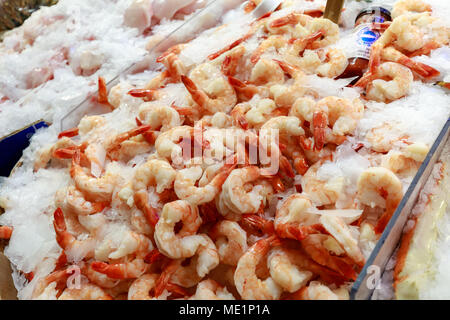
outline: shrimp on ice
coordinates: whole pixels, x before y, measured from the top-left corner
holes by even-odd
[[[309,234],[321,232],[323,229],[320,224],[318,215],[310,212],[313,207],[311,200],[301,194],[296,193],[290,196],[286,199],[276,212],[274,223],[275,230],[278,236],[282,238],[287,238],[297,240],[301,240],[307,237]]]
[[[192,257],[197,251],[200,246],[207,244],[204,236],[195,234],[202,224],[202,220],[199,214],[197,207],[184,200],[177,200],[164,205],[160,218],[155,227],[155,232],[154,236],[156,244],[161,253],[172,259],[176,259]],[[174,226],[179,222],[183,223],[181,228],[177,233]]]
[[[301,181],[301,185],[304,193],[306,193],[311,200],[318,206],[328,205],[333,204],[338,200],[339,196],[343,191],[344,184],[343,177],[334,177],[326,180],[321,177],[316,173],[325,161],[321,160],[312,165],[308,170],[303,177]]]
[[[309,259],[302,254],[301,251],[293,250],[288,250],[282,247],[278,247],[271,250],[268,256],[267,261],[269,268],[270,275],[275,282],[285,290],[292,293],[305,286],[313,276],[313,272],[303,268]]]
[[[363,172],[358,179],[357,186],[358,190],[357,195],[359,201],[364,204],[373,207],[385,208],[385,211],[379,219],[375,229],[376,234],[381,234],[384,230],[390,219],[395,211],[403,196],[403,187],[401,182],[393,172],[383,167],[371,167]]]
[[[125,235],[117,249],[110,253],[105,252],[112,250],[108,247],[110,243],[107,239],[96,248],[96,257],[101,257],[106,254],[108,259],[112,259],[113,263],[108,263],[100,261],[95,261],[91,263],[92,269],[107,276],[112,279],[132,279],[137,278],[148,271],[150,265],[145,262],[146,255],[153,250],[153,245],[150,239],[144,235],[129,231],[124,234]]]
[[[172,107],[165,105],[161,105],[148,102],[140,105],[139,108],[139,112],[138,116],[142,123],[150,126],[152,130],[157,130],[163,132],[175,127],[181,126],[181,121],[179,113]]]
[[[236,93],[220,70],[210,63],[204,63],[193,69],[188,77],[182,75],[181,80],[191,95],[192,99],[201,109],[205,114],[213,114],[217,112],[225,112],[227,113],[233,108],[237,101]]]
[[[252,213],[258,212],[261,205],[265,205],[267,198],[274,191],[270,185],[260,185],[262,184],[251,185],[261,177],[261,172],[259,168],[254,166],[250,166],[242,168],[233,170],[228,177],[222,186],[222,190],[219,201],[228,208],[228,209],[237,214]]]
[[[75,184],[76,188],[82,192],[86,200],[102,202],[110,202],[112,198],[112,194],[114,190],[115,186],[115,175],[111,172],[106,171],[105,174],[98,178],[89,175],[85,171],[80,165],[80,153],[77,149],[72,160],[72,165],[70,169],[70,174]]]
[[[427,3],[421,0],[400,0],[395,3],[391,14],[392,18],[394,19],[401,15],[406,14],[412,13],[417,12],[415,13],[431,12],[432,10],[432,6]]]
[[[279,245],[279,240],[274,236],[272,236],[258,241],[239,259],[234,276],[236,288],[242,298],[246,300],[275,300],[279,298],[282,292],[282,288],[270,276],[264,280],[259,279],[256,274],[257,267],[266,256],[272,247]]]
[[[371,100],[382,102],[387,102],[396,100],[408,94],[411,85],[413,81],[413,74],[408,68],[393,62],[385,62],[380,65],[373,74],[369,72],[364,75],[355,85],[366,89],[366,97]]]
[[[299,298],[302,300],[349,300],[349,296],[347,291],[338,289],[332,290],[327,286],[317,281],[311,281],[308,286],[302,289],[298,293]]]
[[[317,263],[336,272],[347,280],[356,280],[357,274],[354,268],[353,260],[347,256],[345,251],[339,243],[331,236],[324,234],[311,234],[300,242],[302,247],[309,256]]]
[[[194,256],[190,257],[187,266],[184,261],[174,272],[171,277],[171,282],[186,288],[194,286],[202,280],[208,273],[219,265],[220,259],[215,245],[209,237],[205,235],[202,235],[205,243],[199,246]]]
[[[362,118],[364,110],[364,106],[359,99],[355,99],[352,101],[342,98],[330,96],[322,99],[315,104],[312,121],[312,129],[314,136],[314,149],[320,151],[326,142],[333,142],[339,144],[345,141],[345,135],[352,134],[356,128],[358,120]]]
[[[92,202],[88,201],[84,198],[83,193],[73,186],[69,186],[67,189],[66,198],[67,209],[68,209],[78,215],[82,215],[84,216],[94,214],[103,211],[104,208],[108,206],[108,203],[102,202]]]
[[[57,208],[54,213],[54,219],[53,224],[56,235],[56,240],[59,246],[65,251],[78,255],[80,254],[88,258],[94,256],[95,243],[95,239],[91,237],[81,240],[79,240],[73,235],[68,231],[63,211],[59,208]]]
[[[222,263],[233,266],[236,266],[241,256],[246,252],[248,248],[247,241],[247,235],[246,233],[237,222],[226,220],[224,220],[219,222],[211,229],[209,233],[211,237],[215,242],[220,259]]]
[[[206,185],[197,187],[195,184],[203,176],[203,169],[199,166],[195,166],[183,169],[178,171],[174,183],[174,189],[179,199],[187,201],[194,205],[198,205],[212,201],[220,191],[223,184],[232,170],[234,169],[235,165],[233,164],[225,164],[210,182]]]

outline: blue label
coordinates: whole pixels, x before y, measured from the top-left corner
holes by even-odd
[[[359,38],[361,43],[362,44],[370,46],[379,38],[379,34],[366,27],[367,28],[362,29],[359,34]]]

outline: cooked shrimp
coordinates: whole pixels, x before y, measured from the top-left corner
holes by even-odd
[[[106,293],[103,289],[98,286],[91,284],[81,284],[81,288],[66,288],[58,299],[61,300],[112,300],[112,297]]]
[[[56,240],[59,246],[65,251],[73,253],[78,255],[80,254],[88,258],[94,256],[95,239],[89,237],[83,240],[79,240],[67,230],[66,224],[63,211],[59,208],[57,208],[54,213],[54,219],[53,224],[56,235]]]
[[[402,15],[396,18],[374,44],[371,50],[371,55],[369,65],[369,72],[374,73],[380,64],[382,52],[384,48],[393,45],[396,49],[400,50],[410,57],[424,54],[428,54],[433,50],[449,43],[449,30],[439,22],[437,18],[431,16],[427,11],[423,13],[419,13],[407,15]]]
[[[307,89],[305,87],[305,73],[301,69],[287,63],[280,61],[276,61],[280,66],[293,80],[284,84],[279,84],[271,86],[270,91],[277,106],[282,107],[291,107],[295,102],[298,98],[302,97],[307,93]]]
[[[228,53],[227,53],[223,59],[219,58],[217,60],[218,62],[222,60],[221,65],[221,69],[222,73],[226,76],[234,76],[236,73],[239,66],[239,61],[243,56],[246,52],[245,46],[241,45],[240,45],[235,48],[234,48]]]
[[[283,17],[274,19],[268,22],[266,25],[267,30],[272,34],[289,34],[293,38],[300,38],[305,36],[309,34],[309,25],[313,19],[311,16],[305,14],[301,14],[293,12]]]
[[[238,214],[249,213],[253,213],[257,212],[261,205],[265,205],[268,195],[272,192],[272,188],[268,186],[257,185],[250,188],[248,186],[250,183],[254,182],[262,176],[259,168],[254,166],[251,166],[233,170],[228,177],[222,187],[222,191],[220,195],[220,199],[227,208],[233,212]]]
[[[358,265],[362,267],[365,263],[365,259],[358,245],[358,240],[352,236],[351,231],[348,225],[339,217],[328,214],[320,215],[320,222],[324,228],[330,235],[334,237],[336,241],[340,244],[348,256]]]
[[[131,185],[124,188],[119,192],[119,197],[130,205],[134,202],[139,209],[152,221],[153,227],[158,219],[154,209],[148,204],[148,195],[147,188],[152,185],[156,185],[156,192],[160,193],[167,189],[171,189],[176,176],[176,172],[168,162],[164,160],[150,159],[138,168],[137,169],[134,175],[133,181]]]
[[[87,174],[80,165],[80,153],[77,149],[72,161],[72,165],[70,169],[70,174],[75,183],[77,189],[81,191],[84,195],[87,200],[98,201],[103,201],[110,202],[114,189],[114,185],[115,175],[111,172],[107,172],[99,178],[92,177]]]
[[[425,2],[421,0],[400,0],[395,3],[391,14],[392,18],[394,19],[401,15],[414,12],[422,13],[423,12],[431,12],[432,10],[431,6]]]
[[[329,180],[328,181],[322,180],[317,176],[317,172],[322,165],[324,161],[319,161],[310,167],[306,173],[303,177],[301,183],[303,191],[307,194],[310,199],[318,206],[326,205],[335,203],[342,192],[343,185],[343,181],[340,177],[336,177]]]
[[[396,100],[408,94],[413,78],[412,72],[407,68],[397,63],[391,62],[385,62],[379,66],[374,74],[367,73],[354,85],[357,86],[366,87],[366,97],[369,99],[382,102],[387,101],[387,102]],[[388,79],[387,81],[383,79]]]
[[[298,240],[302,240],[310,234],[319,232],[321,228],[319,224],[319,215],[309,212],[313,207],[311,200],[301,194],[297,193],[290,196],[286,199],[276,212],[274,224],[276,233],[281,237]]]
[[[150,295],[150,291],[155,288],[157,280],[159,276],[158,274],[145,274],[134,281],[130,287],[128,293],[128,300],[148,300],[155,299]]]
[[[383,49],[381,56],[382,60],[394,62],[398,63],[407,67],[425,79],[430,79],[436,77],[441,73],[439,71],[427,65],[413,60],[399,51],[392,47],[388,47]]]
[[[339,28],[337,24],[328,19],[322,18],[317,18],[312,20],[309,24],[309,29],[311,34],[314,34],[318,32],[322,32],[322,36],[318,39],[308,45],[313,49],[316,49],[325,47],[332,44],[336,43],[339,38]]]
[[[358,179],[357,185],[358,189],[357,197],[361,203],[373,207],[386,208],[383,214],[379,219],[375,230],[377,234],[382,233],[400,202],[403,196],[403,187],[401,182],[393,172],[388,169],[381,167],[371,167],[363,172]]]
[[[331,96],[322,99],[315,104],[312,122],[312,129],[314,136],[314,150],[321,150],[326,142],[335,142],[346,135],[353,133],[356,128],[358,120],[362,118],[364,109],[364,106],[359,99],[355,99],[352,101],[345,99]],[[331,131],[328,127],[328,126],[332,127]]]
[[[348,60],[343,50],[332,48],[328,49],[324,55],[324,59],[322,60],[322,64],[317,67],[315,71],[319,76],[325,77],[334,78],[340,75],[344,72],[348,65]]]
[[[270,277],[264,280],[259,279],[256,274],[257,267],[266,256],[271,247],[278,245],[278,241],[276,237],[272,236],[258,241],[240,258],[234,275],[234,279],[237,290],[243,299],[248,300],[274,300],[279,298],[282,292],[281,287]]]
[[[56,141],[55,143],[47,146],[37,151],[35,156],[36,160],[34,162],[34,172],[47,166],[51,159],[55,156],[54,152],[59,149],[63,149],[73,147],[77,147],[77,144],[73,140],[68,137],[64,136]]]
[[[279,64],[272,60],[260,59],[255,65],[251,71],[250,80],[251,83],[257,86],[262,86],[268,88],[273,85],[280,84],[284,82],[284,71],[280,68]]]
[[[190,139],[194,132],[194,128],[187,126],[180,126],[168,130],[159,135],[155,142],[155,146],[156,150],[160,156],[166,159],[170,160],[177,162],[182,162],[183,156],[183,149],[178,143],[183,140],[187,140]]]
[[[267,262],[272,279],[285,290],[292,293],[305,286],[309,280],[313,277],[313,273],[310,271],[302,269],[303,265],[309,259],[296,250],[289,250],[277,247],[271,250],[267,258]]]
[[[215,281],[210,279],[207,279],[200,282],[197,286],[196,293],[190,298],[196,300],[235,300],[234,296],[228,292],[227,288],[220,285]]]
[[[175,109],[166,105],[161,105],[148,102],[140,105],[139,108],[139,118],[143,124],[149,125],[153,130],[157,130],[163,132],[175,127],[181,126],[181,122],[179,114]]]
[[[149,266],[145,261],[145,256],[153,249],[153,245],[150,239],[143,235],[129,231],[123,234],[125,235],[118,247],[111,252],[110,244],[111,245],[110,239],[105,239],[96,249],[96,257],[102,257],[107,254],[108,259],[114,259],[114,263],[107,263],[99,261],[96,261],[91,264],[92,269],[106,275],[112,279],[133,279],[139,277],[148,270]]]
[[[199,215],[197,207],[192,205],[189,202],[182,200],[172,202],[168,203],[164,206],[159,220],[155,227],[155,233],[154,237],[158,248],[163,254],[173,259],[177,259],[191,257],[195,254],[201,245],[205,246],[207,244],[204,236],[200,235],[195,235],[202,222],[202,220]],[[174,227],[179,222],[183,222],[183,225],[181,229],[178,233],[175,232]]]
[[[11,236],[13,231],[13,228],[8,226],[0,226],[0,239],[9,240]]]
[[[177,173],[174,184],[174,189],[179,199],[187,201],[194,205],[198,205],[212,201],[218,193],[219,193],[224,182],[235,165],[225,164],[213,179],[206,185],[198,187],[194,184],[202,177],[203,173],[201,166],[196,166],[180,170]]]
[[[146,125],[142,125],[126,132],[115,135],[107,139],[105,143],[105,149],[107,153],[113,160],[119,158],[115,155],[121,151],[122,143],[134,137],[136,137],[142,134],[146,134],[151,128],[150,126]]]
[[[232,266],[236,266],[240,257],[248,250],[247,243],[247,236],[246,232],[242,229],[238,223],[233,221],[223,220],[218,223],[211,229],[210,234],[211,238],[216,241],[215,242],[220,259],[220,262]]]
[[[301,292],[300,296],[302,300],[340,300],[340,297],[335,293],[327,286],[317,281],[312,281],[307,287],[301,290]]]
[[[233,108],[237,101],[236,93],[233,88],[229,83],[220,70],[210,63],[203,63],[191,71],[190,78],[182,75],[181,80],[190,94],[195,103],[199,106],[204,113],[209,114],[213,114],[217,112],[225,112],[227,113]]]
[[[219,257],[216,246],[208,236],[202,235],[204,239],[204,244],[200,245],[192,258],[191,256],[187,265],[183,263],[175,270],[171,278],[171,282],[172,282],[183,287],[191,287],[195,285],[212,270],[219,265]]]
[[[276,50],[280,50],[286,47],[288,44],[287,40],[282,36],[280,35],[273,35],[261,42],[257,49],[254,51],[250,59],[251,62],[256,65],[263,53],[270,49],[271,51]]]
[[[67,208],[73,212],[78,215],[89,215],[97,213],[102,211],[107,205],[106,203],[102,202],[91,202],[86,200],[83,195],[78,189],[73,186],[69,186],[67,189],[66,198]]]
[[[185,46],[185,44],[179,44],[170,48],[164,53],[156,59],[156,62],[163,63],[167,70],[168,74],[168,78],[173,82],[179,82],[182,75],[186,75],[187,69],[182,62],[178,57],[178,55],[182,50]]]
[[[317,263],[338,273],[347,280],[356,280],[357,274],[353,268],[353,260],[347,257],[344,250],[338,242],[331,236],[324,234],[311,234],[300,242],[306,253]]]

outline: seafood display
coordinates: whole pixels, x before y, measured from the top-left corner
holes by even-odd
[[[142,60],[145,55],[169,34],[188,21],[212,1],[202,0],[163,1],[149,0],[117,0],[83,1],[63,0],[50,7],[42,7],[34,12],[21,26],[3,34],[0,44],[0,131],[0,138],[38,120],[42,120],[52,123],[57,122],[96,90],[98,77],[103,77],[108,82],[129,66]],[[192,25],[188,33],[183,36],[186,40],[197,31],[213,25],[209,16],[198,20],[197,26]],[[4,1],[2,5],[6,11],[0,10],[2,17],[11,13],[5,9],[17,6],[24,6],[28,1]],[[224,13],[240,2],[232,0],[224,8]],[[104,112],[111,110],[103,105],[94,103],[94,107]],[[56,1],[32,1],[34,6],[40,2],[51,3]],[[26,7],[22,7],[20,13],[26,13]]]
[[[353,27],[335,23],[323,17],[324,1],[283,1],[275,11],[256,18],[252,13],[261,1],[248,1],[225,17],[222,25],[205,30],[191,40],[172,46],[154,60],[159,68],[125,75],[109,91],[100,77],[97,99],[109,108],[108,112],[84,116],[76,127],[61,131],[54,125],[37,133],[22,159],[23,163],[0,187],[0,204],[6,211],[0,217],[0,239],[9,240],[5,253],[13,267],[13,275],[19,299],[58,299],[147,300],[154,299],[347,300],[351,287],[389,222],[435,139],[450,115],[450,100],[446,89],[435,85],[436,81],[447,82],[450,76],[449,59],[450,26],[432,1],[418,0],[392,1],[392,21],[370,21],[380,34],[372,46],[366,70],[360,78],[341,78],[349,65],[348,40]],[[351,2],[342,15],[353,21],[364,4]]]

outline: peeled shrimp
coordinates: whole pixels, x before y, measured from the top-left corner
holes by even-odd
[[[163,132],[175,127],[177,127],[181,125],[180,117],[178,113],[174,108],[164,105],[160,105],[149,102],[140,105],[139,110],[139,118],[143,124],[149,125],[153,130],[157,130]]]
[[[204,186],[200,187],[195,186],[196,181],[202,177],[203,171],[200,166],[196,166],[180,170],[177,173],[174,184],[174,188],[175,192],[180,199],[185,200],[194,205],[198,205],[212,201],[219,192],[231,169],[232,170],[233,166],[225,165],[222,169],[209,183]]]
[[[189,202],[182,200],[172,202],[168,203],[164,206],[159,220],[155,227],[155,233],[154,237],[158,248],[163,254],[173,259],[192,257],[201,245],[207,245],[204,235],[195,235],[202,222],[202,220],[199,215],[197,207],[192,205]],[[179,221],[183,222],[183,226],[179,232],[175,234],[174,227]]]
[[[302,269],[303,266],[308,259],[300,251],[294,250],[287,250],[283,248],[273,248],[268,255],[268,263],[270,274],[274,281],[285,290],[292,293],[305,286],[309,280],[313,277],[313,273],[310,271]]]
[[[228,264],[226,265],[236,266],[240,258],[247,250],[247,236],[246,232],[242,229],[238,223],[233,221],[223,220],[215,225],[210,232],[212,238],[215,242],[220,259],[221,263]]]
[[[304,300],[340,300],[340,297],[335,293],[327,286],[317,281],[312,281],[305,289],[301,291],[301,299]]]
[[[366,74],[354,85],[366,88],[366,97],[369,99],[382,102],[396,100],[408,94],[413,78],[412,72],[407,68],[397,63],[391,62],[385,62],[378,67],[375,74]],[[389,81],[382,80],[387,78]]]
[[[235,300],[232,294],[228,292],[227,288],[220,285],[215,281],[210,279],[207,279],[200,282],[197,286],[196,293],[190,298],[196,300]]]
[[[393,9],[391,13],[392,18],[394,19],[401,15],[409,13],[418,12],[418,13],[427,12],[431,12],[432,10],[431,6],[425,2],[421,0],[400,0],[395,3]]]
[[[98,286],[91,284],[81,284],[81,287],[79,289],[75,288],[66,288],[58,299],[61,300],[112,300],[112,297],[106,293],[103,289]]]
[[[279,208],[276,213],[274,224],[275,230],[280,237],[301,240],[305,238],[309,234],[318,232],[319,216],[316,214],[308,212],[313,208],[311,200],[300,194],[293,194],[287,198]]]
[[[327,181],[321,180],[317,176],[317,172],[322,165],[324,161],[319,161],[310,167],[306,173],[303,177],[301,181],[302,189],[314,203],[318,206],[333,204],[337,201],[339,196],[342,192],[343,188],[343,180],[339,177],[332,178]]]
[[[383,214],[379,219],[375,230],[378,235],[383,231],[395,211],[403,196],[403,187],[401,182],[393,172],[388,169],[381,167],[371,167],[363,172],[358,179],[357,185],[358,189],[357,197],[360,202],[371,207],[375,207],[386,208]]]
[[[227,113],[233,108],[237,101],[236,94],[233,88],[222,74],[220,70],[210,63],[203,63],[191,71],[190,77],[182,76],[181,79],[186,88],[195,102],[205,114],[213,114],[217,112],[225,112]]]
[[[81,253],[85,257],[91,257],[94,255],[95,239],[90,237],[83,240],[79,240],[67,230],[66,224],[63,211],[59,208],[57,208],[54,213],[54,219],[53,224],[56,235],[56,240],[59,245],[64,251],[68,251],[74,254],[76,253],[77,255]]]
[[[259,279],[256,274],[256,270],[259,263],[264,259],[271,247],[275,245],[278,240],[274,237],[270,237],[258,241],[239,259],[234,276],[235,285],[237,290],[243,299],[248,300],[274,300],[279,298],[282,292],[281,287],[270,277],[264,280]]]
[[[208,236],[202,235],[204,240],[204,244],[200,245],[197,250],[194,256],[190,258],[189,264],[185,266],[184,263],[176,269],[171,278],[172,282],[179,285],[183,287],[191,287],[196,284],[212,270],[219,265],[219,257],[216,246]]]
[[[326,142],[343,142],[345,138],[343,139],[338,139],[350,134],[352,134],[356,128],[358,120],[362,118],[364,110],[364,106],[359,99],[355,99],[352,101],[345,99],[331,96],[322,99],[315,104],[312,122],[312,128],[314,135],[314,150],[321,150]],[[332,127],[331,131],[328,127],[328,126]]]
[[[157,279],[158,281],[159,275],[157,274],[146,274],[134,280],[134,281],[131,285],[128,292],[128,300],[150,300],[154,298],[150,295],[150,291],[155,288]]]
[[[103,201],[110,202],[115,186],[114,181],[116,176],[112,173],[107,171],[106,173],[99,178],[93,177],[87,174],[80,165],[80,154],[81,153],[77,152],[72,161],[72,166],[70,170],[70,174],[75,183],[75,185],[84,195],[87,200],[99,201]]]
[[[272,192],[272,188],[267,186],[259,185],[254,186],[250,189],[245,188],[245,186],[257,180],[261,175],[259,167],[250,166],[239,169],[236,169],[231,172],[222,187],[222,191],[220,195],[220,198],[224,205],[230,210],[238,214],[249,213],[253,213],[257,212],[261,205],[265,205],[268,195]]]

